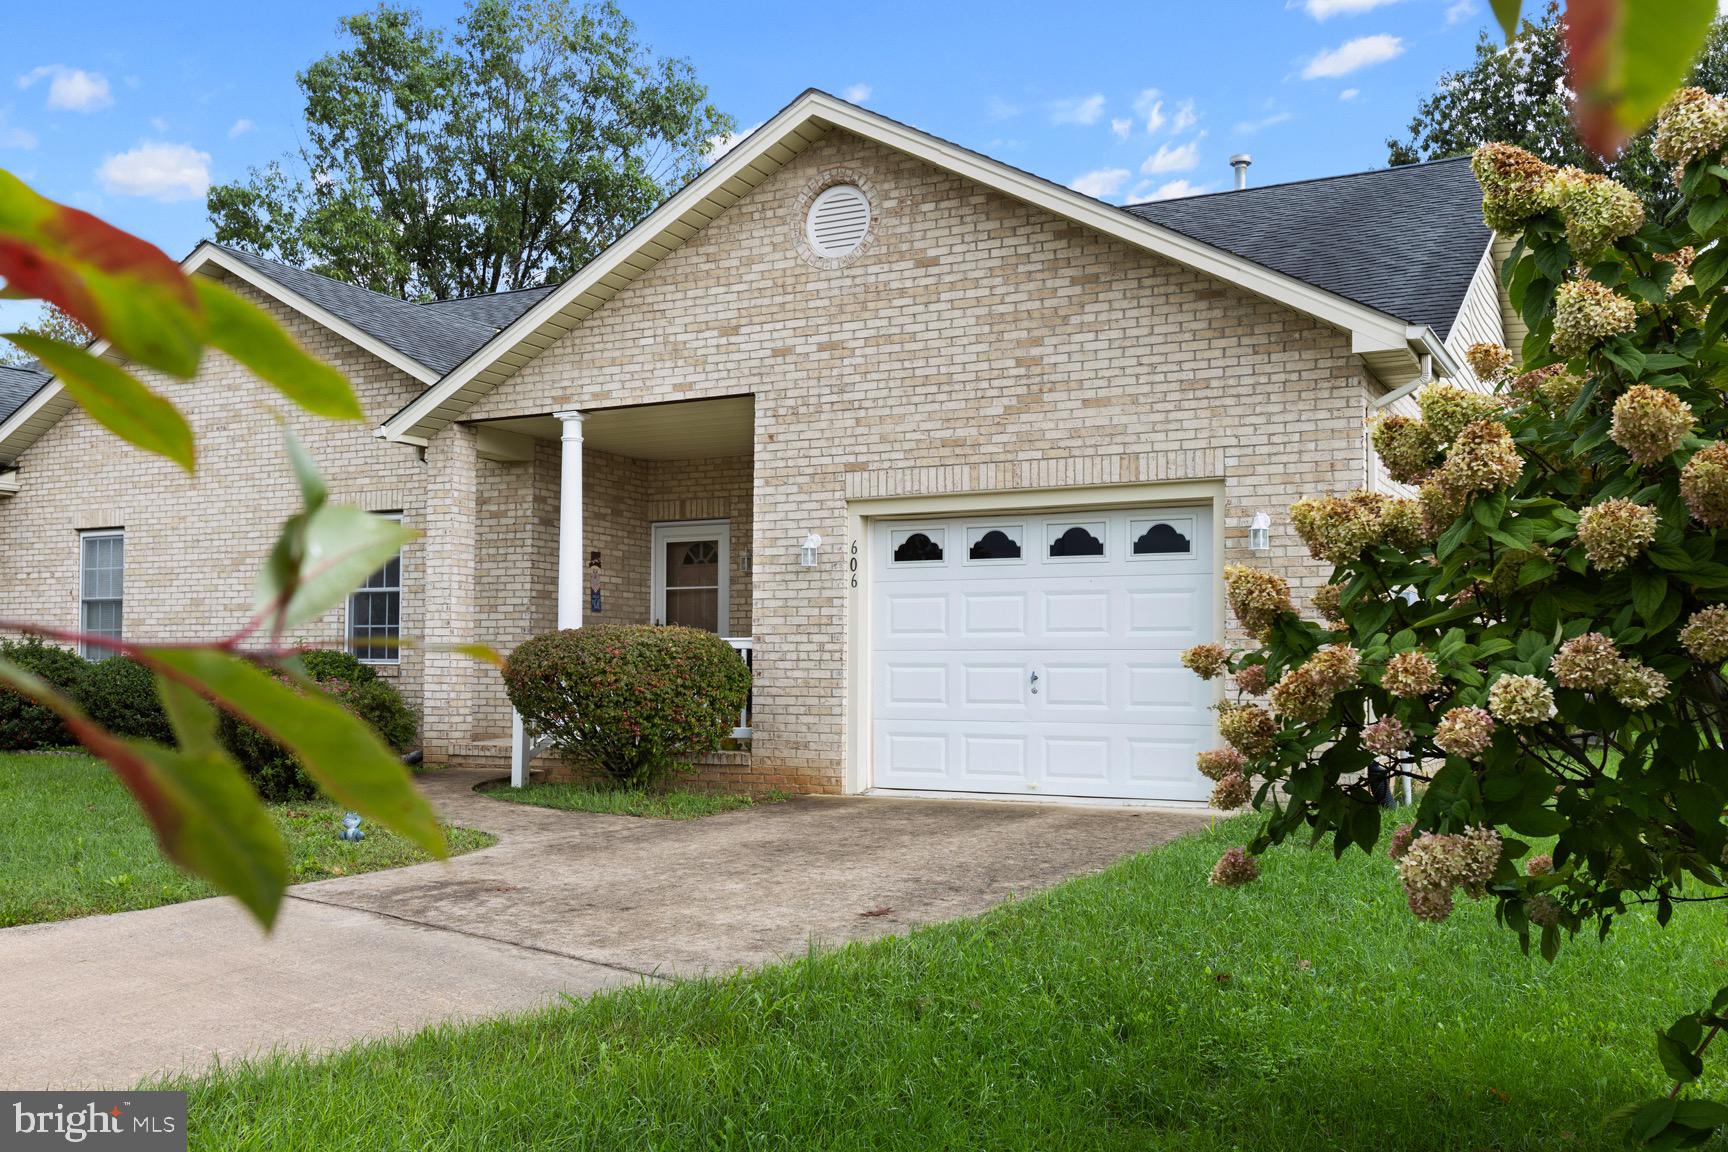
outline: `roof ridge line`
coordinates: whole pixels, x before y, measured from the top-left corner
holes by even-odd
[[[1468,155],[1444,157],[1404,164],[1284,181],[1238,189],[1225,189],[1163,200],[1149,200],[1119,206],[1129,211],[1155,204],[1195,201],[1218,197],[1293,187],[1299,185],[1324,183],[1341,180],[1391,174],[1471,159]]]

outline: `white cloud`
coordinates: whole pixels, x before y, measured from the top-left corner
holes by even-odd
[[[165,202],[202,198],[210,187],[210,155],[196,150],[189,145],[146,142],[129,151],[107,157],[96,172],[106,190],[112,194],[145,197]]]
[[[846,101],[856,104],[862,104],[868,101],[873,92],[872,86],[866,83],[857,83],[846,88],[842,94]]]
[[[1398,1],[1396,0],[1305,0],[1300,6],[1317,21],[1324,21],[1336,15],[1358,15]]]
[[[1087,96],[1054,101],[1049,106],[1051,122],[1059,124],[1069,124],[1090,125],[1097,123],[1105,111],[1106,99],[1103,94],[1095,93]]]
[[[255,124],[250,119],[242,118],[237,120],[229,129],[227,134],[230,139],[234,139],[251,132],[255,129]]]
[[[1204,132],[1182,145],[1162,144],[1155,153],[1144,161],[1140,169],[1141,174],[1148,175],[1193,170],[1199,163],[1198,148],[1205,136]]]
[[[1474,0],[1458,0],[1448,7],[1445,14],[1446,22],[1450,25],[1459,23],[1475,15],[1478,9]],[[1722,0],[1721,8],[1728,10],[1728,0]]]
[[[1362,68],[1394,59],[1404,52],[1404,44],[1401,38],[1386,33],[1352,39],[1336,48],[1323,51],[1310,60],[1302,72],[1302,79],[1332,78],[1345,76]]]
[[[47,107],[51,108],[85,112],[94,111],[112,104],[112,97],[108,81],[102,74],[73,69],[57,64],[38,67],[18,78],[19,89],[29,89],[45,78],[49,80]]]
[[[1256,120],[1237,122],[1233,127],[1233,131],[1239,135],[1250,135],[1293,119],[1293,113],[1286,111],[1276,111]]]
[[[1097,198],[1104,198],[1118,194],[1131,176],[1129,170],[1121,168],[1110,168],[1088,172],[1076,178],[1068,187],[1080,193]]]
[[[1129,138],[1133,127],[1133,120],[1126,118],[1112,118],[1110,122],[1110,129],[1113,134],[1120,138],[1125,140]]]
[[[1341,91],[1338,95],[1338,99],[1342,101],[1351,101],[1356,99],[1360,95],[1360,90],[1356,88],[1348,88]]]
[[[1174,199],[1206,193],[1214,190],[1214,184],[1196,185],[1185,179],[1180,178],[1154,186],[1149,183],[1138,187],[1127,203],[1143,203],[1152,201]]]
[[[1136,98],[1133,107],[1135,113],[1145,119],[1148,134],[1156,134],[1166,122],[1160,91],[1154,88],[1142,89]]]
[[[705,161],[711,165],[723,157],[745,138],[761,126],[761,121],[745,129],[721,135],[710,139],[705,150]]]
[[[1188,130],[1197,122],[1194,99],[1186,99],[1179,104],[1171,125],[1171,131],[1173,135],[1178,135]]]

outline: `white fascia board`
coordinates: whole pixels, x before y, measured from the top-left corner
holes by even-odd
[[[1409,346],[1406,322],[1136,217],[1132,214],[816,91],[804,95],[748,137],[584,268],[380,427],[379,434],[389,440],[403,439],[475,377],[632,256],[685,213],[777,145],[793,130],[808,123],[840,128],[958,174],[1005,194],[1285,305],[1344,330],[1379,350]]]
[[[0,469],[0,496],[10,496],[19,493],[21,489],[18,471],[14,469]]]
[[[427,385],[432,385],[440,379],[439,374],[269,278],[258,273],[213,245],[203,243],[183,265],[187,274],[194,274],[211,264],[219,267],[280,303]]]
[[[7,447],[19,434],[27,423],[63,391],[58,379],[52,378],[22,406],[0,425],[0,458],[14,458],[29,447],[30,440],[15,452],[8,452]],[[101,342],[89,349],[93,355],[101,356],[107,347],[107,342]]]

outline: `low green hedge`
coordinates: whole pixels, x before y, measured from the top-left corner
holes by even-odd
[[[21,751],[74,744],[74,740],[55,713],[9,688],[0,685],[0,751]],[[90,665],[74,651],[31,636],[23,639],[0,641],[0,658],[43,680],[63,694],[77,700],[80,696]]]

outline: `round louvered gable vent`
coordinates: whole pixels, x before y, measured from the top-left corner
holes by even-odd
[[[865,239],[870,226],[870,204],[863,191],[854,185],[842,184],[825,189],[812,203],[806,220],[806,239],[815,254],[828,258],[843,257],[855,251]]]

